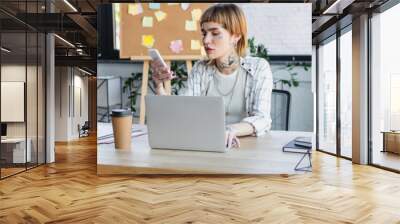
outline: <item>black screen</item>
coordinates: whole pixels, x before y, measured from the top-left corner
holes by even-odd
[[[1,136],[7,136],[7,124],[3,123],[1,125]]]

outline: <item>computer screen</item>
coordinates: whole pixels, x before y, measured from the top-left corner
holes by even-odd
[[[7,136],[7,124],[5,123],[1,123],[1,136]]]

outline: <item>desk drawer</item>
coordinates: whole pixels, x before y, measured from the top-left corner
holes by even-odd
[[[2,162],[9,164],[13,164],[11,163],[17,164],[29,162],[32,160],[31,147],[30,141],[28,141],[28,146],[29,147],[25,148],[25,141],[21,141],[23,142],[9,143],[1,143],[1,158]]]

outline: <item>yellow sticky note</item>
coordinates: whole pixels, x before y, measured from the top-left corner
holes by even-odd
[[[158,11],[154,13],[156,14],[155,15],[158,22],[159,22],[165,19],[167,15],[168,14],[162,11]]]
[[[129,14],[134,16],[142,13],[143,11],[143,9],[140,3],[136,3],[132,4],[129,4],[128,7],[128,12]]]
[[[201,17],[202,13],[201,9],[195,9],[191,11],[192,17],[193,20],[195,21],[199,21]]]
[[[185,27],[186,30],[189,31],[196,31],[197,29],[197,25],[196,21],[190,20],[186,20]]]
[[[155,41],[153,35],[142,35],[142,45],[148,48],[154,47],[153,46]]]
[[[144,15],[142,22],[142,26],[145,27],[153,27],[153,17],[145,16]]]
[[[198,40],[191,40],[191,50],[199,50],[201,48],[200,41]]]

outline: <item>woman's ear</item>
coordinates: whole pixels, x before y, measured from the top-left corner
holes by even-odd
[[[237,44],[241,38],[241,35],[235,34],[233,34],[232,37],[234,43]]]

